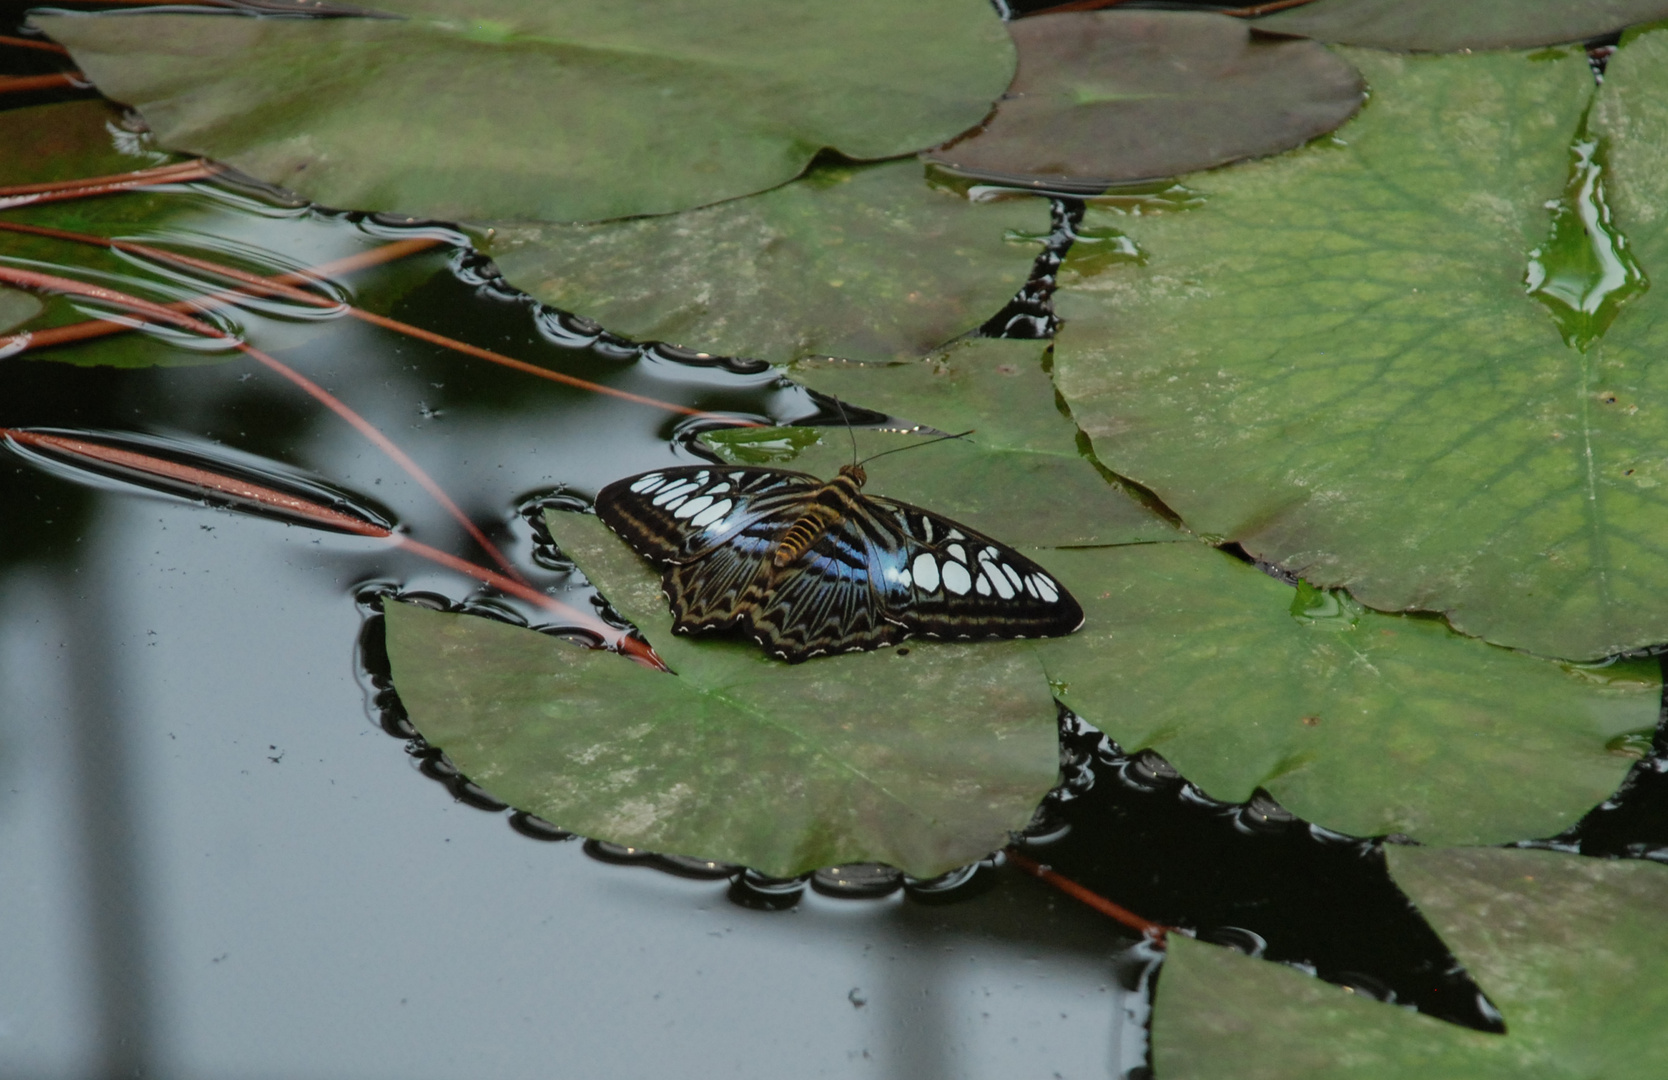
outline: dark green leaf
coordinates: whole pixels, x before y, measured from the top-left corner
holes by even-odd
[[[1503,1014],[1507,1034],[1483,1034],[1373,1001],[1283,967],[1172,935],[1158,991],[1153,1028],[1155,1070],[1167,1080],[1488,1080],[1599,1077],[1609,1080],[1654,1080],[1667,1057],[1668,953],[1659,924],[1668,905],[1668,868],[1645,862],[1613,862],[1545,852],[1494,850],[1427,851],[1393,847],[1387,852],[1394,875]]]
[[[580,649],[560,639],[481,619],[388,604],[388,644],[394,681],[416,726],[470,777],[504,800],[579,833],[637,847],[749,865],[776,877],[846,862],[883,861],[920,876],[934,875],[998,849],[1027,819],[1058,773],[1054,707],[1031,646],[1020,642],[968,645],[910,642],[907,647],[785,665],[767,658],[753,644],[673,636],[658,576],[591,516],[551,513],[546,517],[558,542],[616,607],[642,629],[677,675],[653,672],[615,654]]]
[[[1290,149],[1339,126],[1361,106],[1365,87],[1358,72],[1315,42],[1252,36],[1245,22],[1204,12],[1118,11],[1055,14],[1018,20],[1009,25],[1021,58],[1016,79],[989,122],[977,133],[927,154],[928,158],[963,176],[1058,190],[1095,192],[1117,183],[1168,176]]]
[[[1353,53],[1374,86],[1374,100],[1338,141],[1198,178],[1205,205],[1179,213],[1094,218],[1124,230],[1144,251],[1144,261],[1063,268],[1055,380],[1101,461],[1152,490],[1198,532],[1226,537],[1322,586],[1347,585],[1357,599],[1380,610],[1439,610],[1463,631],[1547,655],[1589,659],[1668,639],[1668,458],[1668,413],[1654,404],[1668,398],[1668,322],[1659,313],[1668,293],[1636,293],[1586,352],[1562,340],[1570,329],[1526,291],[1531,251],[1582,281],[1626,244],[1649,276],[1668,255],[1653,169],[1661,152],[1635,148],[1633,133],[1662,130],[1666,64],[1655,34],[1619,51],[1594,133],[1609,134],[1618,204],[1610,223],[1593,193],[1590,263],[1548,246],[1554,205],[1570,184],[1571,152],[1593,89],[1580,51],[1544,56],[1401,57]]]
[[[1046,546],[1125,543],[1176,539],[1179,533],[1108,480],[1078,447],[1077,427],[1057,408],[1055,393],[1041,362],[1046,343],[977,339],[960,343],[926,361],[887,365],[866,365],[830,360],[801,362],[791,371],[795,379],[819,392],[948,433],[974,430],[966,440],[882,458],[871,465],[869,490],[943,513],[1009,544]],[[828,476],[851,459],[851,442],[844,432],[824,429],[820,445],[803,447],[789,466]],[[913,441],[914,436],[859,431],[862,457]],[[714,447],[750,438],[745,431],[711,436]]]
[[[1610,751],[1610,738],[1654,722],[1662,685],[1655,662],[1590,669],[1563,666],[1457,635],[1436,619],[1364,612],[1345,596],[1289,586],[1202,544],[1177,543],[1032,553],[1084,606],[1087,623],[1076,635],[1040,643],[1039,652],[1059,700],[1132,751],[1151,746],[1212,797],[1237,803],[1261,785],[1302,818],[1357,836],[1401,832],[1431,843],[1499,842],[1560,832],[1615,789],[1631,761]]]
[[[774,187],[796,176],[824,146],[864,161],[912,153],[978,123],[1013,74],[1013,48],[986,0],[931,0],[901,5],[875,0],[810,5],[784,0],[473,0],[389,0],[376,6],[402,19],[263,19],[210,15],[122,13],[92,17],[36,16],[35,23],[63,44],[107,96],[138,107],[163,145],[216,158],[327,205],[449,219],[526,218],[573,221],[673,212]]]
[[[1263,17],[1254,23],[1258,29],[1306,36],[1325,42],[1407,51],[1451,52],[1472,50],[1533,48],[1598,38],[1633,25],[1668,17],[1668,3],[1663,0],[1465,0],[1461,4],[1445,0],[1319,0]]]
[[[921,164],[913,160],[866,167],[826,165],[777,190],[680,215],[586,226],[498,226],[485,247],[512,284],[549,303],[595,319],[611,331],[641,340],[661,340],[720,355],[752,357],[778,364],[821,354],[860,360],[914,359],[979,326],[1002,307],[1027,280],[1039,246],[1022,238],[1048,232],[1048,206],[1039,198],[980,205],[925,183]]]

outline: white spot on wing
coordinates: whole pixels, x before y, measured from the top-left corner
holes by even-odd
[[[1003,563],[1000,567],[1003,572],[1009,579],[1016,593],[1022,586],[1021,578],[1017,571],[1007,564]]]
[[[947,548],[947,552],[958,562],[965,564],[967,560],[965,549],[959,544],[952,544]]]
[[[665,506],[674,499],[681,499],[695,490],[696,486],[692,483],[684,482],[672,486],[662,491],[652,499],[652,504],[658,506]]]
[[[1035,578],[1037,589],[1043,600],[1052,603],[1058,600],[1059,594],[1055,585],[1046,575],[1038,574]]]
[[[629,491],[640,494],[650,490],[659,485],[664,478],[662,474],[652,473],[641,477],[629,486]]]
[[[689,518],[706,509],[712,504],[713,500],[710,495],[702,495],[689,499],[676,509],[675,516],[679,518]]]
[[[975,587],[979,595],[984,596],[990,595],[992,590],[991,583],[986,575],[982,574],[976,579]]]
[[[701,512],[691,519],[691,525],[698,528],[705,528],[726,515],[733,505],[732,500],[728,499],[722,499]]]
[[[1015,590],[997,566],[987,564],[983,576],[989,579],[991,584],[1002,599],[1011,599],[1015,594]]]
[[[953,540],[965,539],[966,537],[957,529],[952,528],[947,535],[947,538]]]
[[[972,586],[972,580],[966,568],[956,562],[946,562],[942,568],[942,575],[945,588],[956,595],[965,595]]]
[[[926,592],[933,592],[937,590],[940,578],[937,565],[931,555],[926,553],[918,554],[913,563],[913,575],[917,587]]]

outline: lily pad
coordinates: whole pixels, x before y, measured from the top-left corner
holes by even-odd
[[[589,515],[550,513],[546,518],[559,544],[619,610],[641,629],[676,674],[650,671],[617,654],[581,649],[556,638],[470,616],[436,613],[407,604],[387,604],[388,645],[395,685],[417,728],[474,780],[507,802],[585,835],[642,848],[742,864],[782,877],[841,862],[885,862],[920,876],[935,875],[1000,848],[1026,822],[1057,776],[1056,713],[1034,654],[1027,643],[963,645],[912,642],[905,648],[785,664],[770,660],[751,644],[675,637],[657,574]]]
[[[1098,192],[1116,183],[1169,176],[1290,149],[1337,127],[1358,111],[1366,88],[1354,68],[1315,42],[1254,35],[1242,20],[1202,12],[1120,11],[1056,13],[1009,23],[1019,54],[1019,72],[991,119],[979,130],[925,156],[961,176],[1063,191]]]
[[[1635,294],[1587,350],[1564,341],[1565,328],[1526,288],[1532,256],[1541,263],[1557,218],[1546,210],[1569,186],[1592,88],[1584,57],[1575,49],[1557,56],[1402,57],[1353,52],[1375,89],[1373,101],[1338,140],[1199,178],[1205,205],[1179,213],[1112,219],[1143,250],[1144,260],[1062,267],[1055,380],[1102,462],[1153,491],[1198,532],[1225,537],[1323,587],[1346,585],[1359,600],[1380,610],[1438,610],[1463,631],[1547,655],[1591,659],[1668,639],[1668,470],[1660,450],[1668,441],[1668,368],[1653,361],[1668,345],[1661,290]],[[1662,217],[1639,214],[1633,199],[1609,221],[1598,190],[1587,193],[1594,268],[1625,244],[1649,262],[1664,246]],[[1637,126],[1667,107],[1666,66],[1646,38],[1618,53],[1617,82],[1640,81],[1628,116]]]
[[[1632,762],[1608,751],[1610,738],[1654,722],[1662,685],[1655,662],[1590,669],[1568,667],[1460,636],[1435,619],[1366,612],[1344,596],[1291,587],[1203,544],[1158,544],[1032,553],[1083,605],[1087,621],[1076,635],[1042,643],[1038,651],[1060,701],[1130,750],[1151,747],[1217,800],[1240,803],[1261,786],[1298,817],[1359,837],[1401,832],[1430,843],[1488,843],[1557,834],[1614,791]]]
[[[801,361],[790,372],[799,383],[851,405],[867,407],[948,433],[974,430],[968,439],[880,459],[871,467],[868,491],[936,510],[1010,544],[1053,546],[1161,541],[1180,538],[1176,530],[1106,477],[1078,446],[1077,428],[1056,406],[1056,395],[1042,362],[1047,343],[973,338],[924,361],[885,365],[866,365],[833,360]],[[774,458],[790,467],[828,477],[851,460],[852,442],[844,431],[820,429],[816,440]],[[917,442],[916,435],[857,431],[862,457]],[[720,451],[755,443],[758,437],[740,429],[708,435],[708,444]]]
[[[131,130],[120,111],[104,101],[86,100],[0,111],[0,145],[29,150],[0,155],[0,186],[25,185],[130,172],[170,163],[172,156],[156,151],[142,134]]]
[[[912,160],[871,166],[821,165],[801,179],[770,192],[679,215],[585,226],[497,225],[484,247],[511,283],[548,303],[590,317],[617,334],[780,364],[818,354],[861,360],[915,359],[980,326],[1026,283],[1048,223],[1048,204],[1035,198],[974,204],[954,192],[927,186],[920,163]]]
[[[138,107],[163,146],[213,157],[326,205],[449,219],[527,218],[576,221],[673,212],[775,187],[798,175],[823,147],[865,161],[930,147],[979,122],[1013,74],[1013,49],[986,0],[931,0],[903,5],[876,0],[811,5],[783,0],[614,0],[388,0],[375,6],[402,19],[270,19],[209,15],[133,13],[34,17],[34,23],[64,45],[106,96]]]
[[[1668,1008],[1668,948],[1660,931],[1661,914],[1668,905],[1668,868],[1645,862],[1614,862],[1541,852],[1494,850],[1428,851],[1393,847],[1388,853],[1393,873],[1504,1015],[1506,1034],[1485,1034],[1377,1003],[1283,967],[1173,936],[1158,987],[1153,1027],[1154,1070],[1170,1080],[1232,1076],[1245,1080],[1442,1079],[1485,1080],[1548,1077],[1654,1078],[1668,1055],[1668,1031],[1660,1021]]]
[[[1458,4],[1439,0],[1319,0],[1262,17],[1253,24],[1260,30],[1301,35],[1325,42],[1403,51],[1446,52],[1498,49],[1524,49],[1589,40],[1635,25],[1668,17],[1668,3],[1663,0],[1470,0]]]

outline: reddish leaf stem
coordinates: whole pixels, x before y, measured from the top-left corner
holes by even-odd
[[[599,635],[610,646],[651,668],[666,670],[664,664],[647,644],[575,608],[522,583],[392,531],[380,525],[288,492],[174,461],[74,437],[23,429],[0,428],[0,437],[67,457],[108,465],[267,506],[312,523],[366,537],[388,539],[422,557],[553,612],[565,621]]]
[[[61,72],[34,76],[0,77],[0,94],[33,91],[63,87],[90,88],[91,85],[80,72]]]
[[[1221,10],[1220,14],[1243,18],[1253,18],[1278,11],[1301,6],[1313,2],[1313,0],[1272,0],[1272,2],[1264,3],[1236,9]]]
[[[458,507],[432,477],[376,427],[321,386],[271,356],[209,324],[160,305],[111,289],[53,275],[0,266],[0,280],[32,289],[76,295],[108,303],[171,326],[227,342],[303,390],[355,428],[424,488],[509,575],[521,578],[514,565]]]
[[[28,233],[111,248],[229,278],[256,294],[275,295],[316,307],[334,308],[339,302],[294,287],[284,278],[265,278],[235,268],[141,244],[38,226],[0,222],[0,230]],[[706,416],[708,412],[628,392],[526,362],[350,305],[345,310],[356,319],[515,370],[562,384],[683,415]],[[37,332],[29,347],[45,347],[127,329],[119,324],[102,323],[111,330],[83,331],[79,327],[101,324],[97,321]],[[167,306],[177,310],[206,306],[186,301]],[[240,293],[235,291],[214,296],[234,303]],[[327,265],[314,272],[323,277],[325,271],[342,269],[339,265]],[[735,420],[735,426],[761,426],[754,422]],[[400,241],[428,246],[439,241]],[[307,280],[301,275],[285,275],[292,280]],[[0,337],[0,354],[5,348],[7,339]]]
[[[1128,927],[1160,943],[1164,942],[1167,932],[1175,928],[1153,922],[1135,914],[1010,847],[1006,849],[1006,858],[1017,867]]]
[[[12,36],[0,35],[0,45],[20,48],[24,48],[55,53],[61,55],[68,55],[68,50],[56,43]]]
[[[17,185],[0,188],[0,209],[90,197],[130,190],[136,188],[206,179],[221,171],[219,166],[203,161],[194,161],[150,169],[73,181]]]

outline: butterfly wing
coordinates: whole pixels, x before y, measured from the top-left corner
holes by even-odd
[[[684,466],[653,471],[611,483],[599,492],[596,502],[597,515],[641,555],[654,562],[686,563],[722,546],[751,529],[755,531],[786,514],[791,523],[795,507],[823,482],[807,474],[775,469],[716,466]]]
[[[848,490],[838,517],[797,559],[780,569],[771,560],[783,537],[817,497],[834,487],[806,474],[783,470],[719,466],[685,466],[630,477],[603,488],[596,501],[599,517],[647,559],[669,564],[662,579],[679,631],[737,630],[754,637],[769,653],[793,662],[824,654],[883,647],[915,634],[954,639],[1037,637],[1069,634],[1084,621],[1080,606],[1052,576],[1023,555],[969,528],[911,505]]]
[[[888,616],[915,634],[953,639],[1050,637],[1069,634],[1081,626],[1085,617],[1079,604],[1051,574],[1022,554],[970,528],[914,506],[878,497],[866,498],[875,518],[885,521],[898,538],[880,577],[888,585]]]

